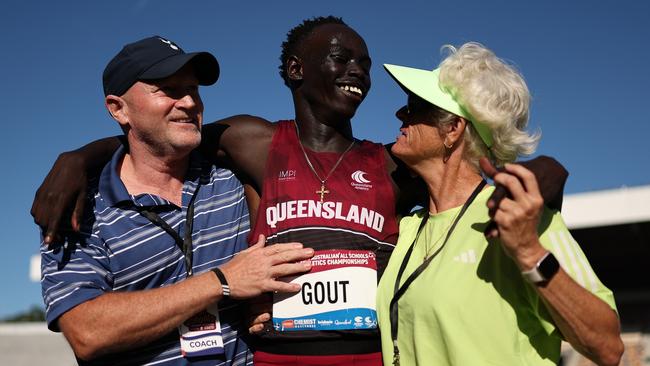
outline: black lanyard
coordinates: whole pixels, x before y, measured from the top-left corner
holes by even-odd
[[[160,227],[172,237],[181,251],[184,255],[185,264],[188,277],[193,275],[192,262],[193,253],[192,248],[192,237],[194,214],[194,202],[200,188],[200,184],[199,184],[189,202],[187,212],[184,230],[184,238],[181,238],[179,234],[165,221],[156,213],[145,208],[141,208],[137,209],[139,213],[156,225]]]
[[[394,287],[394,295],[390,303],[390,312],[391,334],[394,350],[393,361],[393,365],[397,366],[400,364],[399,357],[400,359],[397,340],[398,334],[398,301],[403,295],[415,279],[422,273],[445,246],[459,221],[470,205],[486,184],[486,180],[481,180],[470,196],[462,207],[459,213],[448,230],[447,234],[444,241],[438,249],[433,253],[409,276],[400,288],[400,282],[416,243],[422,231],[428,220],[429,214],[423,219],[419,227],[415,238],[407,252],[402,262],[398,272]]]

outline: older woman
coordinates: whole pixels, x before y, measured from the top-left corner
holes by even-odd
[[[526,84],[517,71],[478,43],[467,43],[457,50],[451,47],[450,55],[433,71],[390,65],[385,65],[386,70],[408,94],[408,103],[396,113],[403,125],[391,151],[426,181],[429,193],[429,207],[400,222],[399,240],[379,285],[378,306],[384,364],[427,365],[556,365],[560,357],[560,342],[563,337],[583,354],[599,364],[617,364],[623,351],[613,295],[597,278],[579,247],[568,231],[559,213],[545,209],[534,176],[523,167],[508,164],[519,156],[533,153],[538,137],[526,133],[530,97]],[[496,207],[487,201],[494,188],[486,184],[479,170],[480,156],[490,156],[497,165],[505,164],[505,170],[494,175],[494,181],[506,187],[511,195]],[[483,235],[491,218],[497,228]]]

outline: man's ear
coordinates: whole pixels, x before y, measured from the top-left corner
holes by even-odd
[[[128,107],[125,100],[121,97],[113,95],[109,95],[105,97],[105,105],[108,111],[115,120],[120,124],[122,128],[126,127],[129,123],[128,116]]]
[[[292,55],[287,59],[286,66],[287,75],[289,79],[293,82],[301,81],[303,78],[303,70],[302,63],[301,59],[294,55]]]

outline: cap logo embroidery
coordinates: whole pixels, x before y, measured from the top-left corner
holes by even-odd
[[[178,51],[179,49],[174,43],[168,40],[161,38],[159,38],[160,41],[169,45],[173,50]]]

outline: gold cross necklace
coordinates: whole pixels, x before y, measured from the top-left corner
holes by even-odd
[[[321,184],[320,190],[315,191],[316,195],[320,195],[320,202],[323,203],[325,194],[329,194],[331,192],[326,189],[326,182],[341,162],[343,158],[346,154],[355,144],[354,138],[351,143],[342,154],[341,154],[336,162],[324,179],[322,179],[316,171],[305,150],[302,144],[300,137],[300,133],[299,128],[297,122],[294,122],[296,129],[299,145],[307,163],[309,167]]]

